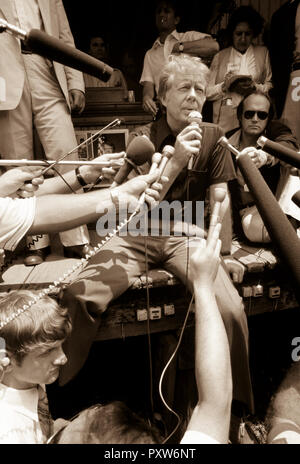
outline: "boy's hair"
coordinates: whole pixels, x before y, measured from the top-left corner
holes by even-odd
[[[4,326],[0,331],[0,335],[5,341],[7,352],[14,357],[17,363],[21,364],[24,356],[35,349],[46,346],[61,340],[62,341],[68,336],[71,331],[71,322],[68,314],[68,310],[60,307],[56,301],[48,296],[44,296],[24,312]],[[37,297],[39,292],[24,290],[12,292],[0,300],[0,322],[7,320],[21,308],[31,302]]]
[[[146,444],[158,444],[162,442],[161,437],[157,429],[150,425],[143,419],[134,413],[123,403],[119,401],[115,401],[105,405],[98,404],[83,411],[60,432],[51,440],[52,444]]]
[[[206,87],[208,81],[210,72],[208,67],[202,62],[201,58],[195,57],[185,54],[169,55],[169,60],[163,68],[162,72],[160,76],[159,85],[158,96],[160,99],[164,98],[172,83],[174,79],[175,73],[181,73],[184,75],[194,74],[199,75],[202,79]]]

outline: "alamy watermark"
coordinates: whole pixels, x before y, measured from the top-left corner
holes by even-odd
[[[118,235],[122,237],[131,236],[131,237],[146,236],[169,236],[170,234],[177,237],[184,236],[188,236],[192,237],[203,236],[204,224],[204,201],[187,201],[181,202],[177,200],[172,202],[162,201],[156,208],[149,210],[147,205],[143,205],[138,213],[133,217],[131,221],[127,224],[119,231]],[[135,209],[125,204],[121,203],[118,209],[116,208],[105,209],[102,205],[98,205],[97,212],[101,215],[96,224],[96,230],[99,236],[105,236],[113,232],[117,227],[128,219]]]
[[[292,346],[296,346],[295,347],[292,352],[292,360],[295,362],[299,362],[300,360],[300,337],[295,337],[292,341]]]

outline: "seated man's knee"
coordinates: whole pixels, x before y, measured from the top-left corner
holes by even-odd
[[[256,207],[245,213],[242,218],[242,225],[244,233],[248,240],[252,242],[265,243],[270,243],[270,238],[265,226],[260,215]]]

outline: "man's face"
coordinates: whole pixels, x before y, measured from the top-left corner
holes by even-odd
[[[159,4],[156,10],[156,25],[159,32],[167,31],[172,32],[176,27],[176,26],[179,22],[180,18],[175,16],[175,12],[173,8],[169,6],[167,2],[161,2],[163,3]]]
[[[188,117],[191,111],[197,111],[201,113],[206,97],[205,96],[205,92],[206,86],[204,81],[196,74],[182,74],[176,73],[168,91],[167,90],[166,95],[162,100],[162,102],[166,108],[167,112],[167,120],[170,127],[173,131],[181,131],[188,123]]]
[[[263,133],[267,125],[268,121],[268,116],[270,109],[270,104],[267,98],[262,95],[251,95],[245,99],[243,106],[243,110],[241,122],[242,130],[246,135],[254,135],[258,137]]]
[[[67,363],[67,359],[62,348],[62,341],[59,341],[49,344],[45,347],[35,349],[24,357],[20,365],[18,365],[12,357],[11,360],[11,364],[13,368],[11,372],[11,377],[13,377],[14,385],[15,388],[24,389],[30,388],[38,384],[52,384],[59,376],[60,367]]]
[[[251,44],[252,42],[253,36],[253,32],[248,23],[244,22],[240,22],[236,27],[233,33],[233,47],[241,53],[245,53]]]
[[[97,59],[102,60],[106,58],[106,49],[105,44],[102,38],[100,37],[95,37],[91,39],[90,46],[90,52],[89,50],[90,55]]]

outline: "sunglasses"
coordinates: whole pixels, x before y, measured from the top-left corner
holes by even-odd
[[[248,120],[253,118],[256,113],[257,115],[260,120],[266,120],[269,115],[269,113],[264,111],[255,111],[249,110],[244,112],[244,118]]]

